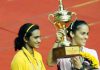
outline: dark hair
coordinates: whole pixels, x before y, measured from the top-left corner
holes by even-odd
[[[32,31],[34,31],[34,30],[39,29],[39,26],[35,24],[32,24],[32,23],[26,23],[24,25],[21,26],[18,33],[18,37],[15,38],[15,51],[20,50],[22,47],[26,47],[24,46],[25,45],[25,40],[29,40],[30,35],[31,36]],[[26,39],[24,40],[24,39]]]
[[[81,20],[75,20],[75,21],[71,23],[69,27],[67,29],[68,32],[67,33],[68,37],[72,37],[70,36],[70,32],[74,33],[78,30],[78,26],[83,25],[87,25],[88,27],[88,25],[85,21]]]

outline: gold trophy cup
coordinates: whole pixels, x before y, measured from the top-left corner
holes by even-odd
[[[49,21],[54,25],[57,31],[60,29],[63,29],[64,31],[65,32],[61,35],[63,35],[62,38],[62,43],[61,41],[62,45],[68,46],[69,42],[65,39],[67,39],[66,36],[66,32],[68,32],[64,30],[66,30],[66,24],[71,21],[73,15],[77,16],[76,15],[76,13],[75,12],[71,12],[66,10],[65,11],[62,3],[62,0],[59,0],[59,8],[57,12],[56,10],[53,14],[49,14],[48,17]],[[76,19],[76,18],[75,17],[75,19]]]

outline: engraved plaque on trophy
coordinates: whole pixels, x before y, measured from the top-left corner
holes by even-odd
[[[80,51],[79,46],[68,46],[64,47],[58,47],[53,49],[53,60],[56,60],[58,58],[67,58],[75,56],[79,56],[80,55]]]

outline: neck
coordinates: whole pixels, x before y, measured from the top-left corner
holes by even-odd
[[[80,49],[82,52],[83,47],[79,45],[78,45]],[[71,45],[77,45],[75,42],[72,42]]]
[[[33,48],[32,48],[27,44],[25,44],[25,46],[28,52],[33,56],[34,56],[34,53]]]
[[[73,41],[72,40],[71,45],[77,45],[75,41]]]

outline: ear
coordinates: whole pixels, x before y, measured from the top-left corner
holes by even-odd
[[[28,43],[26,42],[28,42],[26,38],[25,37],[23,38],[24,42]]]
[[[70,35],[73,39],[74,35],[74,34],[71,30]]]

